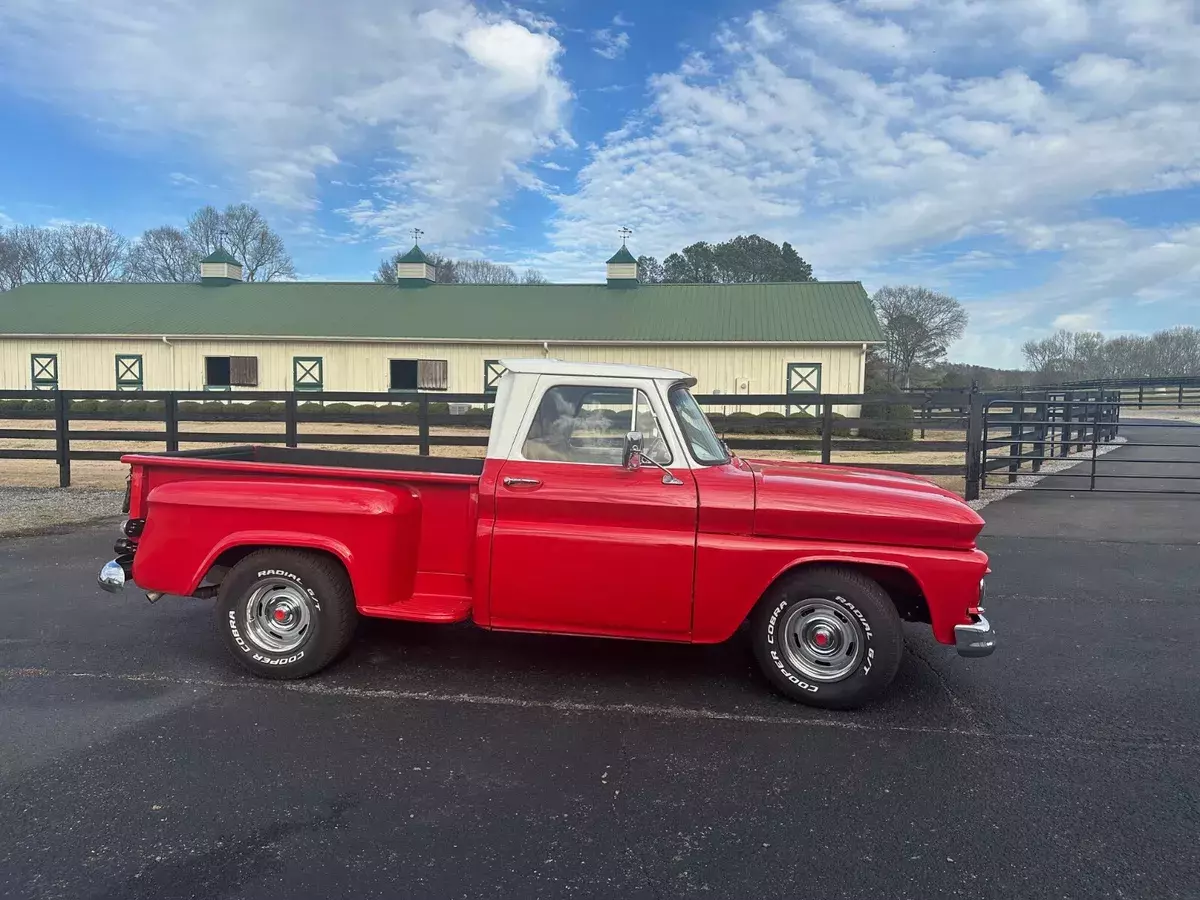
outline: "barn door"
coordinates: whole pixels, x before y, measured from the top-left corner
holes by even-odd
[[[822,365],[818,363],[793,362],[787,364],[786,385],[787,394],[820,394]],[[813,404],[798,405],[794,408],[809,415],[816,415],[817,406]],[[789,403],[785,412],[789,415],[793,410],[793,406]]]

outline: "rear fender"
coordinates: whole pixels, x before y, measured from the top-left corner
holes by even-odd
[[[305,480],[203,480],[172,481],[152,488],[146,498],[146,522],[134,560],[134,578],[141,588],[179,595],[192,595],[220,555],[241,546],[280,546],[317,549],[335,555],[347,569],[359,607],[404,601],[413,594],[421,526],[421,501],[414,491],[402,484],[375,485]]]

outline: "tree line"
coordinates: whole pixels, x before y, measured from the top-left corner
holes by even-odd
[[[95,283],[124,282],[186,283],[199,281],[200,260],[222,246],[243,263],[243,276],[246,281],[271,281],[295,277],[295,267],[282,239],[257,209],[245,203],[228,205],[222,212],[208,204],[191,215],[183,229],[167,225],[147,230],[133,242],[107,226],[89,223],[42,227],[17,225],[0,231],[0,291],[28,283],[49,282]]]
[[[1109,338],[1098,332],[1060,330],[1047,338],[1027,341],[1022,348],[1027,365],[1040,376],[1040,382],[1141,378],[1200,375],[1200,329],[1189,326],[1180,326],[1156,332],[1149,336],[1125,335]]]
[[[792,245],[786,241],[779,245],[756,234],[741,236],[719,243],[697,242],[667,256],[661,263],[654,256],[641,256],[637,259],[640,279],[646,283],[717,283],[722,284],[814,281],[811,265],[801,258]]]

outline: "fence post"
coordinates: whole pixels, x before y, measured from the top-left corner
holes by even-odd
[[[1177,408],[1182,409],[1183,407],[1184,389],[1182,379],[1178,388]]]
[[[980,495],[981,469],[983,462],[981,450],[986,453],[986,446],[983,431],[984,420],[982,399],[973,386],[968,398],[968,416],[966,450],[966,475],[964,495],[967,500],[977,500]]]
[[[1144,384],[1139,384],[1138,389],[1138,409],[1141,410],[1143,409],[1144,394]]]
[[[1023,455],[1024,419],[1024,407],[1023,391],[1018,391],[1018,398],[1013,404],[1011,415],[1013,423],[1010,427],[1010,439],[1015,439],[1009,446],[1008,483],[1016,482]]]
[[[1072,422],[1074,413],[1072,401],[1074,394],[1071,390],[1064,392],[1063,415],[1063,423],[1061,433],[1061,439],[1059,451],[1059,455],[1063,457],[1067,456],[1070,451],[1072,432]]]
[[[1032,470],[1035,474],[1040,471],[1045,455],[1045,444],[1047,413],[1047,405],[1045,399],[1034,401],[1037,418],[1033,435],[1034,439],[1033,449]]]
[[[297,425],[298,405],[296,391],[287,394],[285,401],[285,443],[288,448],[296,448],[298,444],[298,430]]]
[[[418,413],[419,447],[419,454],[423,456],[430,456],[429,414],[428,395],[420,394],[418,402],[419,406]]]
[[[1091,466],[1089,490],[1095,490],[1096,469],[1101,412],[1102,406],[1099,400],[1096,404],[1093,419],[1091,452]],[[1103,392],[1100,392],[1099,396],[1103,397]]]
[[[831,445],[833,420],[832,415],[832,403],[827,399],[824,403],[822,409],[821,442],[821,461],[824,465],[830,463],[831,457]]]
[[[924,440],[926,437],[926,421],[929,417],[930,410],[929,405],[930,399],[926,397],[922,404],[921,413],[920,440]]]
[[[168,393],[164,403],[164,415],[166,450],[171,453],[179,450],[178,406],[176,393],[172,391]]]
[[[69,421],[69,397],[65,391],[56,391],[55,406],[56,446],[57,461],[59,469],[59,487],[64,488],[69,487],[71,482],[70,440]]]

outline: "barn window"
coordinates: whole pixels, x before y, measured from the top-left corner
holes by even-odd
[[[230,357],[205,357],[205,390],[227,390],[233,387],[258,387],[258,361],[256,356],[232,356]]]
[[[31,354],[31,374],[33,390],[57,390],[59,381],[58,370],[58,359],[57,354]]]
[[[293,357],[293,383],[295,391],[323,391],[323,357]]]
[[[139,354],[121,354],[115,356],[116,388],[120,391],[140,391],[144,388],[143,365],[143,357]]]
[[[484,393],[495,393],[498,389],[498,384],[502,376],[506,370],[499,360],[484,360],[483,387]]]
[[[448,390],[448,360],[412,359],[391,359],[389,363],[389,389],[395,391],[440,390]]]

